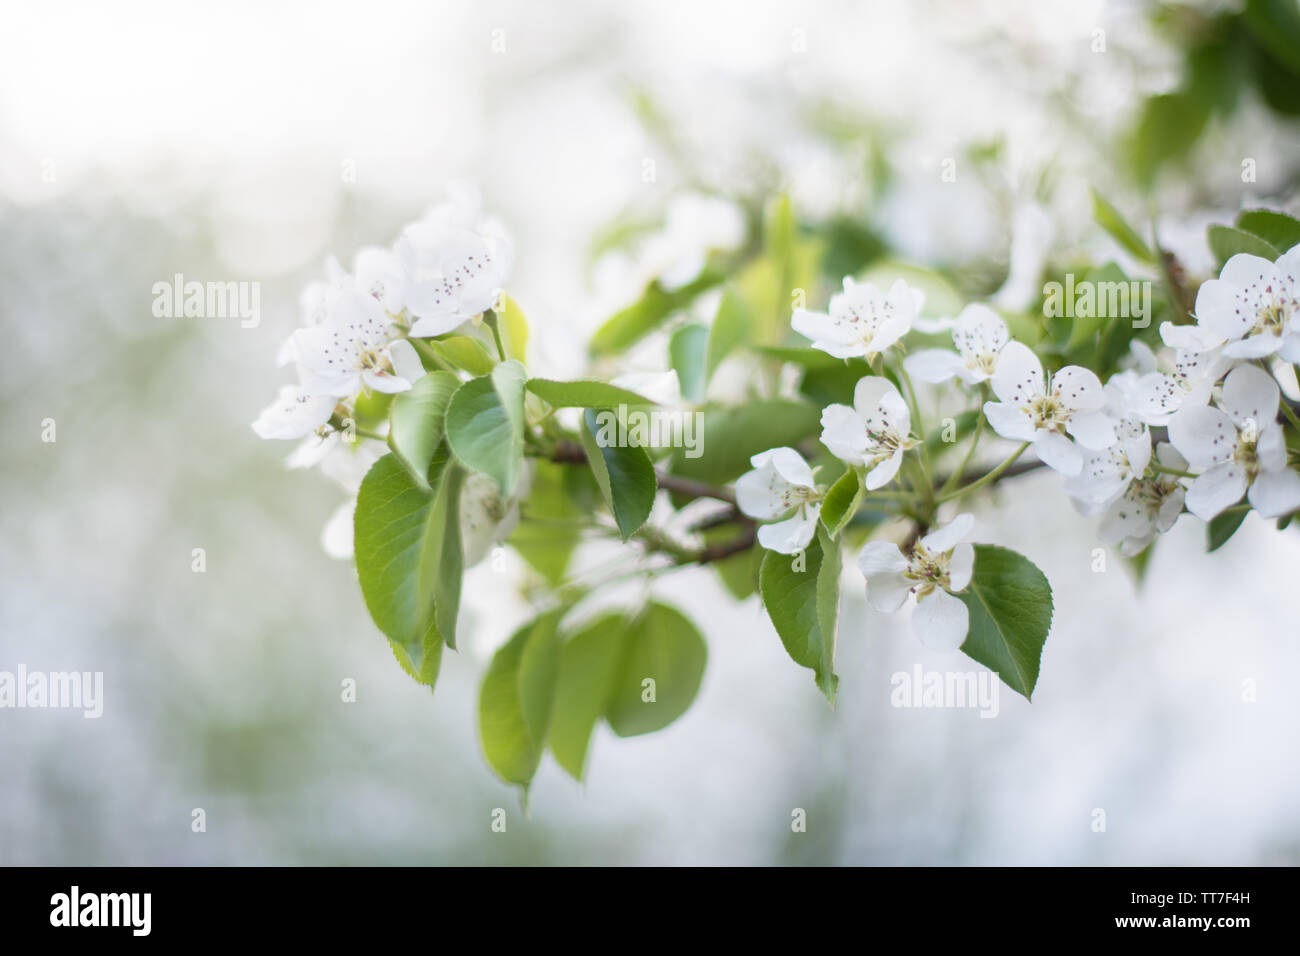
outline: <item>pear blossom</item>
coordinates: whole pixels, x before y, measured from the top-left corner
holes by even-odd
[[[882,352],[899,341],[910,329],[923,301],[921,292],[908,286],[904,280],[898,279],[885,294],[872,283],[856,284],[851,277],[844,277],[842,291],[831,298],[828,313],[798,309],[793,314],[792,327],[798,333],[813,340],[813,347],[839,358],[868,357]]]
[[[325,425],[333,413],[337,401],[332,396],[306,394],[298,386],[286,385],[280,389],[277,399],[265,408],[251,426],[259,437],[266,439],[294,440],[303,438]]]
[[[854,407],[838,404],[827,406],[821,417],[822,431],[821,442],[837,457],[849,464],[867,467],[864,486],[870,490],[878,489],[891,481],[900,468],[905,451],[917,444],[910,434],[911,422],[907,406],[897,389],[889,380],[878,376],[865,376],[855,386]]]
[[[294,335],[294,348],[297,360],[309,375],[303,391],[312,394],[351,398],[367,388],[389,393],[408,390],[425,372],[410,342],[396,337],[399,330],[378,300],[371,295],[349,288],[338,288],[333,295],[329,314],[321,324],[300,329]]]
[[[1073,436],[1084,449],[1104,450],[1116,441],[1113,424],[1102,410],[1105,401],[1102,386],[1095,373],[1078,366],[1066,366],[1047,379],[1037,356],[1024,344],[1012,341],[1003,350],[990,384],[1000,401],[984,403],[984,413],[995,431],[1004,437],[1032,444],[1037,455],[1048,466],[1067,476],[1078,474],[1083,467],[1083,453],[1068,436]]]
[[[1228,358],[1253,359],[1278,354],[1289,363],[1300,363],[1300,245],[1296,245],[1273,262],[1261,257],[1243,253],[1232,256],[1225,264],[1218,278],[1205,281],[1198,291],[1195,306],[1197,326],[1180,326],[1165,322],[1161,327],[1161,335],[1167,345],[1197,351],[1208,351],[1222,346],[1222,354]]]
[[[1133,411],[1150,425],[1167,425],[1171,417],[1181,408],[1208,405],[1214,385],[1234,362],[1216,350],[1200,352],[1179,348],[1174,353],[1173,368],[1171,372],[1154,371],[1142,376],[1133,388],[1131,399]]]
[[[974,565],[974,550],[972,544],[963,540],[970,531],[974,520],[972,515],[965,513],[920,538],[909,555],[904,555],[896,544],[883,541],[868,542],[860,554],[858,564],[866,579],[866,601],[877,610],[890,613],[899,610],[911,594],[916,596],[916,607],[912,617],[912,627],[924,645],[939,650],[956,650],[963,644],[969,630],[969,614],[966,605],[956,595],[970,584]]]
[[[1064,489],[1084,515],[1094,515],[1106,509],[1120,497],[1132,483],[1144,476],[1152,455],[1151,437],[1147,427],[1133,416],[1127,416],[1114,422],[1114,426],[1118,440],[1107,449],[1085,452],[1080,472],[1065,479]]]
[[[1207,521],[1239,501],[1245,493],[1250,503],[1263,517],[1278,517],[1300,508],[1300,474],[1287,468],[1287,451],[1281,426],[1276,421],[1280,397],[1278,386],[1268,374],[1253,365],[1242,365],[1230,372],[1224,381],[1219,405],[1181,409],[1169,422],[1170,441],[1192,466],[1207,469],[1193,480],[1186,497],[1187,510]]]
[[[1138,471],[1118,497],[1109,504],[1097,533],[1102,542],[1109,545],[1118,545],[1122,554],[1132,557],[1144,550],[1156,536],[1169,530],[1183,511],[1186,489],[1177,475],[1152,471],[1148,476]],[[1156,458],[1163,467],[1180,471],[1186,470],[1188,464],[1172,445],[1163,441],[1156,448]]]
[[[805,460],[793,448],[779,447],[756,454],[751,459],[753,470],[741,476],[735,484],[737,506],[745,515],[760,521],[782,520],[758,528],[758,541],[766,549],[784,554],[794,554],[806,548],[815,534],[821,503],[813,472]]]
[[[441,335],[493,307],[513,265],[513,246],[503,227],[493,219],[484,218],[477,189],[462,183],[449,188],[450,200],[431,209],[422,219],[406,228],[392,250],[402,278],[399,302],[413,320],[410,333],[414,338]]]
[[[943,382],[955,376],[967,384],[976,384],[988,380],[995,371],[1000,353],[1011,339],[1005,322],[990,307],[975,303],[965,307],[957,318],[951,335],[958,352],[941,349],[928,349],[919,351],[907,357],[903,363],[910,376],[931,383]]]

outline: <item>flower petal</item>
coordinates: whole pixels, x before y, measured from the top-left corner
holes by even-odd
[[[815,534],[820,508],[807,506],[786,520],[777,523],[763,525],[758,530],[758,541],[766,549],[784,554],[794,554],[806,548]]]
[[[920,543],[926,550],[936,554],[950,551],[963,539],[968,535],[974,523],[974,516],[969,513],[963,513],[956,516],[949,522],[928,533],[920,539]]]
[[[990,401],[984,404],[984,413],[991,426],[1002,437],[1019,441],[1032,441],[1036,433],[1033,423],[1027,413],[1019,406],[1011,403]]]
[[[913,629],[923,644],[932,649],[942,651],[954,651],[960,648],[967,636],[969,628],[969,612],[965,603],[942,589],[937,589],[919,600],[912,618]]]
[[[1092,450],[1104,450],[1115,444],[1117,437],[1112,420],[1101,411],[1092,411],[1072,415],[1066,425],[1067,431],[1085,448]]]
[[[1288,469],[1259,474],[1249,488],[1248,499],[1261,516],[1267,518],[1276,518],[1300,509],[1300,474]]]
[[[1185,504],[1188,510],[1198,517],[1208,521],[1239,501],[1247,489],[1247,478],[1243,469],[1234,462],[1223,462],[1212,467],[1196,478],[1187,492]]]
[[[1244,365],[1236,368],[1227,375],[1222,388],[1222,408],[1240,428],[1246,422],[1254,423],[1256,431],[1263,429],[1266,423],[1272,423],[1277,417],[1280,393],[1277,384],[1269,374],[1254,365]]]
[[[1232,457],[1237,446],[1238,434],[1232,419],[1220,409],[1206,406],[1182,409],[1171,418],[1168,427],[1170,439],[1174,447],[1192,466],[1205,467]]]
[[[1044,392],[1044,376],[1041,363],[1036,355],[1023,343],[1012,341],[1002,351],[991,382],[994,392],[1002,402],[1021,405]]]
[[[1058,432],[1039,432],[1033,446],[1040,460],[1049,467],[1066,477],[1076,475],[1082,470],[1083,456],[1078,446],[1067,437]]]

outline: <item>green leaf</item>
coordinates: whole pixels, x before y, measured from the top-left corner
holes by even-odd
[[[485,756],[490,766],[506,781],[527,788],[538,767],[545,744],[555,687],[560,645],[557,628],[561,611],[551,611],[521,627],[494,656],[483,681],[479,699],[479,732]]]
[[[686,457],[684,449],[678,449],[673,458],[672,470],[675,475],[713,484],[726,484],[750,469],[750,457],[772,447],[795,446],[806,439],[814,438],[820,433],[820,409],[808,403],[783,399],[771,399],[748,402],[739,406],[710,408],[704,411],[697,439],[703,454],[695,458]]]
[[[1236,222],[1236,227],[1263,240],[1276,249],[1283,252],[1289,250],[1300,243],[1300,221],[1282,213],[1266,210],[1251,210],[1240,213]]]
[[[842,559],[839,547],[831,541],[823,529],[801,555],[786,555],[773,552],[764,553],[760,574],[760,592],[769,616],[789,656],[799,665],[813,670],[816,684],[833,707],[839,680],[834,671],[839,581]]]
[[[1272,262],[1280,256],[1279,250],[1271,244],[1251,233],[1232,227],[1220,225],[1211,225],[1208,230],[1208,244],[1221,266],[1234,255],[1243,253],[1262,257]]]
[[[554,407],[615,408],[621,405],[636,406],[655,405],[651,400],[632,391],[597,380],[558,381],[536,378],[527,380],[526,386],[528,390]]]
[[[1243,523],[1249,510],[1245,507],[1239,510],[1233,509],[1225,510],[1211,520],[1207,525],[1207,552],[1212,552],[1217,550],[1225,544],[1233,536]]]
[[[481,376],[463,384],[452,396],[446,414],[446,437],[454,455],[469,468],[492,477],[507,496],[512,493],[522,470],[524,417],[523,406],[523,390],[526,374],[523,365],[512,359],[497,366],[490,376]]]
[[[493,355],[481,341],[468,335],[456,334],[437,339],[426,340],[429,347],[445,361],[454,366],[476,376],[489,374],[497,363]]]
[[[706,368],[706,352],[709,336],[709,328],[697,323],[690,323],[679,328],[670,336],[669,345],[670,366],[677,372],[683,397],[690,402],[703,401],[707,377]]]
[[[606,717],[615,733],[623,737],[645,734],[662,729],[686,711],[698,692],[707,660],[707,647],[703,638],[690,620],[673,607],[658,603],[652,603],[625,626],[625,647],[606,711]]]
[[[554,588],[564,581],[571,557],[581,537],[581,522],[588,518],[595,493],[589,473],[584,470],[539,459],[535,461],[528,497],[522,502],[520,523],[510,535],[509,544]],[[581,489],[584,502],[578,501]]]
[[[614,690],[625,648],[625,620],[622,614],[609,614],[589,623],[568,640],[561,653],[549,742],[558,763],[576,779],[582,780],[591,735],[597,721],[605,714]]]
[[[421,489],[404,466],[390,453],[373,465],[360,486],[354,522],[355,555],[358,575],[365,601],[375,625],[406,655],[397,657],[414,677],[425,673],[431,638],[453,641],[461,575],[458,512],[459,471],[436,460],[434,467],[439,469],[436,495]]]
[[[429,491],[428,472],[435,452],[443,437],[445,412],[452,395],[461,383],[453,372],[436,371],[427,374],[415,383],[410,390],[395,395],[389,409],[390,430],[388,438],[389,447],[422,488]]]
[[[968,656],[996,672],[1011,689],[1030,699],[1038,677],[1042,649],[1050,629],[1053,610],[1051,588],[1043,573],[1025,557],[1009,549],[986,545],[976,545],[973,577],[969,587],[957,596],[968,606],[970,619],[969,631],[961,649]]]
[[[1300,74],[1300,11],[1293,0],[1247,0],[1244,11],[1244,20],[1251,32],[1263,47],[1292,73]]]
[[[1092,192],[1094,220],[1129,253],[1139,260],[1146,263],[1155,263],[1155,256],[1144,240],[1140,236],[1125,220],[1118,210],[1094,189]]]
[[[689,305],[697,296],[718,284],[724,276],[707,268],[700,276],[683,287],[667,292],[655,281],[648,285],[640,300],[617,313],[603,324],[591,338],[590,349],[595,355],[608,354],[624,350],[658,328],[673,314]]]
[[[422,639],[421,652],[413,656],[406,646],[389,638],[388,642],[397,662],[406,673],[420,684],[433,688],[439,673],[444,642],[435,627],[430,627]]]
[[[845,524],[851,520],[861,501],[864,492],[858,471],[850,467],[829,489],[823,501],[820,516],[822,522],[832,538],[838,536]]]
[[[706,353],[706,380],[711,378],[722,361],[737,347],[747,341],[751,333],[752,315],[750,307],[735,289],[727,289],[722,298],[710,329]]]
[[[1182,92],[1173,92],[1150,97],[1144,103],[1133,143],[1133,162],[1140,184],[1150,186],[1163,166],[1175,159],[1185,158],[1204,130],[1210,114],[1209,106],[1195,97]]]
[[[504,307],[499,313],[509,355],[522,362],[526,361],[526,355],[529,332],[528,324],[525,316],[515,299],[503,295]]]
[[[644,524],[650,513],[657,490],[657,479],[653,465],[646,450],[634,445],[618,446],[598,423],[597,414],[590,409],[585,412],[580,437],[594,477],[625,541]]]

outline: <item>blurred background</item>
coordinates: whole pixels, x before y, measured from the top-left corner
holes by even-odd
[[[274,351],[299,321],[299,292],[330,256],[389,243],[457,178],[473,180],[516,239],[513,292],[533,323],[532,369],[554,377],[583,373],[585,337],[628,298],[640,265],[616,237],[660,216],[680,191],[726,195],[745,205],[785,190],[806,228],[840,228],[898,257],[946,270],[964,295],[997,290],[1014,258],[1012,244],[1123,259],[1091,219],[1090,186],[1160,234],[1193,273],[1212,268],[1203,227],[1260,204],[1295,211],[1300,137],[1288,51],[1262,41],[1258,5],[1105,3],[1088,0],[868,2],[376,3],[6,3],[0,33],[0,295],[4,456],[0,460],[0,669],[103,671],[105,713],[0,709],[0,864],[696,863],[701,864],[1280,864],[1300,862],[1299,536],[1252,517],[1222,551],[1204,554],[1204,527],[1189,515],[1157,546],[1141,587],[1121,561],[1094,573],[1095,524],[1074,514],[1050,474],[1024,477],[979,511],[976,537],[1025,552],[1054,583],[1056,612],[1033,705],[1003,689],[998,715],[890,707],[891,674],[914,667],[979,670],[973,662],[926,652],[903,620],[870,613],[857,584],[845,592],[834,713],[784,651],[754,598],[737,605],[707,573],[684,572],[654,585],[705,627],[711,654],[700,698],[679,722],[648,738],[617,740],[599,728],[581,786],[546,758],[527,812],[482,761],[475,728],[477,687],[491,653],[527,615],[512,553],[505,574],[480,565],[466,579],[462,651],[446,656],[435,696],[403,675],[367,615],[352,568],[321,551],[321,527],[346,496],[321,474],[285,471],[286,444],[257,440],[248,425],[284,381]],[[261,282],[261,321],[155,318],[152,285],[179,272],[188,279]],[[807,810],[807,833],[791,833],[792,809]],[[356,680],[356,703],[341,701],[342,680]],[[496,807],[507,810],[507,832],[490,829]],[[206,572],[191,571],[193,548],[205,549]],[[43,420],[57,422],[57,442],[42,442]],[[191,831],[193,809],[206,811],[206,832]]]

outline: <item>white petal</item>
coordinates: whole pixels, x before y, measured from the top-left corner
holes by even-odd
[[[964,590],[969,584],[972,578],[975,555],[973,545],[964,541],[958,543],[953,550],[948,569],[951,590],[955,592]]]
[[[355,498],[340,506],[332,515],[322,530],[321,545],[327,556],[339,560],[347,560],[352,558],[354,549],[353,542]]]
[[[1280,394],[1277,384],[1269,374],[1254,365],[1242,365],[1230,372],[1224,381],[1222,391],[1222,408],[1239,426],[1247,422],[1253,422],[1257,431],[1276,419]]]
[[[865,544],[858,558],[858,566],[863,575],[869,579],[876,575],[891,573],[900,573],[908,569],[908,562],[897,545],[886,541],[871,541]]]
[[[955,651],[960,647],[966,638],[969,628],[969,614],[967,606],[958,598],[941,589],[932,592],[919,600],[912,619],[913,628],[924,645],[934,650]]]
[[[1208,521],[1239,501],[1246,490],[1247,479],[1242,468],[1232,462],[1224,462],[1214,466],[1196,478],[1187,492],[1185,504],[1188,510],[1198,517]]]
[[[1085,448],[1092,450],[1100,450],[1108,448],[1115,444],[1117,438],[1113,423],[1109,417],[1100,411],[1072,414],[1066,425],[1067,431]]]
[[[1067,476],[1076,475],[1082,470],[1083,456],[1079,448],[1064,435],[1054,432],[1040,432],[1034,443],[1033,447],[1040,460],[1049,467],[1061,474]]]
[[[824,409],[821,418],[822,431],[820,440],[830,452],[838,458],[850,464],[863,464],[865,451],[867,447],[866,425],[863,420],[853,409],[845,405],[831,405]]]
[[[735,491],[738,509],[745,515],[760,520],[771,520],[787,514],[793,507],[782,498],[783,493],[789,490],[789,485],[772,468],[761,468],[742,475],[735,483]]]
[[[801,510],[785,521],[761,526],[758,530],[758,541],[766,549],[784,554],[795,554],[808,546],[815,533],[820,509],[809,507]]]
[[[792,485],[811,488],[815,486],[815,481],[813,473],[809,465],[793,448],[783,447],[770,450],[767,454],[775,472]]]
[[[900,468],[904,453],[900,448],[894,452],[890,457],[867,472],[864,481],[864,485],[867,490],[877,490],[890,482],[895,476]]]
[[[1238,437],[1236,428],[1231,418],[1220,409],[1208,407],[1183,408],[1171,418],[1168,426],[1169,436],[1176,450],[1191,464],[1198,467],[1205,467],[1232,457],[1237,445]]]
[[[1028,414],[1019,406],[1008,403],[990,401],[984,404],[984,414],[995,431],[1003,437],[1019,441],[1033,441],[1036,431]]]
[[[1162,340],[1171,348],[1187,350],[1193,352],[1206,352],[1223,345],[1224,337],[1198,325],[1175,325],[1169,322],[1163,322],[1160,328]]]
[[[952,550],[958,542],[964,539],[969,533],[974,523],[974,516],[969,513],[962,513],[953,518],[950,522],[928,533],[920,539],[920,544],[928,551],[932,553],[940,553]]]
[[[1290,470],[1260,473],[1251,485],[1248,494],[1248,498],[1252,506],[1265,518],[1276,518],[1300,509],[1300,475]]]
[[[400,339],[390,344],[390,355],[395,374],[400,378],[412,383],[417,381],[424,376],[425,370],[417,352],[410,342],[404,339]]]
[[[1067,410],[1078,412],[1094,411],[1102,408],[1105,402],[1105,396],[1101,383],[1095,373],[1079,366],[1068,366],[1059,370],[1052,378],[1052,392]]]
[[[996,370],[991,381],[994,392],[1003,402],[1021,405],[1044,392],[1044,377],[1041,363],[1036,355],[1023,343],[1012,341],[1002,350]]]
[[[817,341],[837,341],[844,345],[843,336],[839,328],[827,313],[800,309],[794,311],[791,322],[794,331],[810,339]]]
[[[893,612],[901,608],[908,598],[913,582],[901,573],[883,573],[868,578],[866,585],[866,595],[868,604],[876,610],[884,612]]]
[[[378,392],[387,393],[395,393],[409,390],[413,384],[407,379],[388,373],[376,373],[370,370],[362,371],[362,379],[366,385]]]
[[[944,349],[924,349],[909,355],[904,361],[904,368],[912,378],[929,383],[939,383],[949,380],[965,368],[965,364],[957,353]]]

